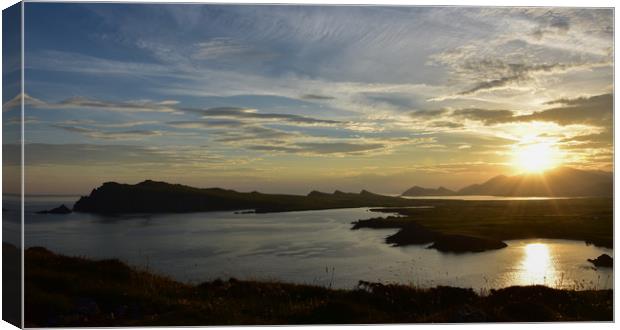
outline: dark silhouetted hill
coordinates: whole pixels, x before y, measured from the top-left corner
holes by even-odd
[[[613,196],[613,174],[609,172],[580,170],[567,167],[561,167],[539,174],[534,173],[511,176],[501,175],[492,178],[484,183],[471,185],[454,192],[439,193],[439,189],[427,189],[416,186],[406,191],[402,196],[429,196],[472,195],[507,196],[532,197],[592,197]]]
[[[401,195],[406,196],[445,196],[454,195],[455,192],[444,187],[440,187],[436,189],[430,188],[425,188],[418,186],[414,186],[406,191]]]
[[[74,205],[74,211],[108,214],[125,213],[163,213],[238,210],[244,210],[253,209],[259,213],[358,207],[387,206],[406,206],[415,205],[419,202],[395,197],[379,195],[364,190],[359,193],[349,193],[336,191],[332,194],[314,191],[305,196],[297,195],[271,194],[265,194],[257,192],[240,192],[218,188],[198,188],[177,184],[172,184],[148,180],[134,185],[108,182],[93,190],[89,196],[81,197]]]

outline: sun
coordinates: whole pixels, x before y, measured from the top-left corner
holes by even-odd
[[[560,151],[551,143],[536,143],[532,144],[518,145],[513,148],[512,154],[513,156],[512,162],[514,167],[521,172],[534,173],[540,173],[558,166],[560,163]]]

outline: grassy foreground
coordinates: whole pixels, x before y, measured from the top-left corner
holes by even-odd
[[[542,286],[514,287],[490,291],[488,295],[480,296],[470,289],[443,287],[420,289],[408,286],[360,282],[356,288],[349,290],[336,290],[323,287],[272,282],[241,281],[233,279],[223,281],[217,280],[196,285],[183,284],[161,276],[132,268],[117,260],[94,261],[81,258],[61,256],[42,248],[29,248],[25,255],[25,311],[27,327],[59,326],[243,325],[371,323],[456,322],[575,321],[613,320],[613,290],[587,291],[557,290]],[[5,245],[3,253],[12,253]]]

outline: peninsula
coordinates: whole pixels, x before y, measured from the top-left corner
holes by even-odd
[[[267,194],[256,192],[240,192],[218,188],[196,188],[183,185],[147,180],[133,185],[108,182],[93,190],[90,195],[81,197],[74,206],[72,211],[105,214],[136,213],[173,213],[215,211],[253,210],[258,213],[364,207],[400,207],[420,205],[425,202],[375,194],[364,190],[359,193],[347,193],[339,191],[328,193],[313,191],[306,195]]]

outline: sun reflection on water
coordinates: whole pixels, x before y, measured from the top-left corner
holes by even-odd
[[[532,243],[524,246],[524,257],[521,263],[519,279],[522,285],[528,285],[535,284],[552,285],[555,283],[555,270],[554,261],[551,256],[550,250],[548,244],[538,243]]]

